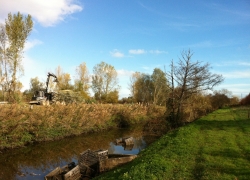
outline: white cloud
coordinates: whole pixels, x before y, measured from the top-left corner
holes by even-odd
[[[25,46],[24,51],[27,51],[37,45],[42,44],[42,41],[35,39],[34,40],[28,41],[25,43]]]
[[[239,65],[246,66],[250,66],[250,62],[240,62]]]
[[[155,50],[151,50],[147,51],[143,49],[131,49],[130,51],[129,49],[129,54],[134,54],[138,55],[141,54],[145,54],[149,52],[149,53],[154,54],[167,54],[168,52],[167,51]]]
[[[131,76],[134,72],[135,71],[130,71],[122,69],[118,70],[117,69],[118,76]]]
[[[128,53],[133,54],[144,54],[147,52],[143,49],[132,49],[128,51],[130,52]]]
[[[230,66],[228,67],[232,66],[230,67],[243,66],[250,66],[250,62],[242,60],[237,60],[233,61],[226,61],[212,64],[214,65],[213,66],[221,67]]]
[[[250,90],[250,84],[222,84],[218,86],[215,89],[215,90],[226,89],[232,92],[233,95],[237,95],[239,97],[243,96],[241,97],[243,97],[249,94],[250,93],[249,88]]]
[[[110,52],[111,56],[118,58],[123,58],[124,56],[124,54],[116,49],[114,49],[114,50]]]
[[[74,0],[0,0],[0,23],[2,22],[3,23],[5,19],[6,19],[9,12],[13,13],[17,13],[18,11],[23,14],[29,14],[37,21],[44,26],[53,26],[59,22],[64,20],[67,16],[76,12],[82,11],[83,7],[80,7],[82,6],[76,4]]]
[[[154,54],[167,54],[169,52],[165,51],[155,50],[150,50],[149,53]]]
[[[250,70],[248,69],[249,70],[240,71],[226,72],[222,72],[223,77],[233,79],[239,79],[250,78]]]

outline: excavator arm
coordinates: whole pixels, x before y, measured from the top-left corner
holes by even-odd
[[[54,82],[58,82],[57,76],[55,74],[48,72],[47,78],[46,85],[45,93],[48,93],[48,86],[50,79],[51,76],[54,77]]]

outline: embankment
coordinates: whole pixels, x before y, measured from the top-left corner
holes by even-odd
[[[185,126],[170,132],[163,136],[140,153],[138,158],[130,163],[106,173],[96,178],[102,180],[114,180],[118,179],[122,180],[133,179],[156,179],[160,180],[171,179],[233,179],[249,179],[250,175],[250,120],[248,115],[250,108],[248,107],[244,108],[240,107],[239,108],[223,109],[218,110]]]
[[[148,120],[162,118],[165,111],[165,107],[153,106],[144,106],[137,104],[129,104],[125,105],[117,104],[114,105],[110,104],[72,104],[65,106],[61,105],[41,106],[35,106],[31,109],[29,105],[7,104],[5,105],[1,105],[0,112],[0,149],[4,149],[20,147],[36,142],[56,140],[66,137],[92,132],[106,130],[112,128],[116,128],[125,127]]]

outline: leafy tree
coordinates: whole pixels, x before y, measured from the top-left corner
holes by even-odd
[[[137,102],[150,103],[153,101],[153,83],[150,75],[142,73],[140,77],[136,83],[135,86],[137,90],[135,91],[137,92],[135,98]]]
[[[141,73],[139,72],[135,72],[135,74],[134,72],[130,78],[129,89],[130,89],[132,100],[133,98],[136,102],[136,97],[135,99],[137,92],[136,82],[140,79],[141,75]]]
[[[133,103],[134,101],[133,97],[125,97],[119,100],[120,105],[121,104],[129,103]]]
[[[232,96],[230,99],[230,105],[239,105],[240,100],[239,99],[237,96]]]
[[[212,96],[211,97],[211,103],[213,108],[216,109],[221,108],[225,106],[229,106],[231,103],[235,103],[236,100],[237,101],[238,100],[234,98],[230,98],[232,97],[232,92],[231,92],[226,89],[222,89],[220,90],[214,91]],[[235,100],[234,101],[234,102],[233,101],[231,100]]]
[[[170,97],[167,103],[167,112],[168,116],[167,120],[175,127],[180,126],[182,118],[181,116],[185,108],[187,101],[191,96],[199,93],[206,90],[211,90],[215,86],[221,83],[223,79],[222,75],[213,74],[209,71],[210,67],[208,63],[203,65],[200,61],[192,62],[191,60],[193,53],[189,50],[187,51],[183,51],[176,67],[172,60],[171,66],[171,70],[167,75],[170,80],[171,88]],[[175,83],[177,85],[175,88]]]
[[[213,96],[211,96],[211,102],[213,109],[216,109],[221,108],[225,106],[228,106],[230,103],[230,98],[226,97],[228,96],[219,92],[215,92]]]
[[[40,90],[43,89],[44,83],[39,81],[38,77],[34,77],[36,78],[31,78],[30,81],[30,89],[24,91],[23,94],[24,98],[26,101],[30,101],[32,98],[32,97],[35,93],[35,92]]]
[[[107,97],[110,92],[117,91],[117,93],[119,88],[118,86],[118,82],[117,73],[114,67],[104,62],[100,62],[102,63],[96,65],[93,69],[92,82],[92,89],[95,94],[95,98],[100,101],[102,101],[102,97]]]
[[[165,104],[166,99],[168,90],[169,89],[168,82],[167,80],[164,72],[158,68],[155,68],[153,74],[151,75],[137,72],[133,73],[130,79],[130,88],[131,94],[135,101],[136,102],[149,103],[153,103],[158,105]]]
[[[36,78],[31,78],[30,81],[30,91],[31,93],[35,93],[35,92],[40,90],[43,89],[44,83],[40,82],[38,78],[39,77],[34,77]]]
[[[213,110],[211,103],[211,99],[210,97],[206,95],[201,93],[196,93],[198,94],[193,94],[188,100],[187,98],[185,109],[183,110],[183,114],[182,118],[186,120],[184,121],[190,122],[204,115],[205,115]]]
[[[8,59],[7,54],[8,49],[7,48],[8,44],[8,40],[5,27],[3,24],[0,24],[0,84],[2,93],[2,97],[5,102],[6,98],[6,93],[10,88],[11,81],[10,78],[9,71],[10,73],[10,68]]]
[[[250,105],[250,92],[249,94],[242,99],[241,98],[240,104],[243,105]]]
[[[104,95],[103,94],[102,98],[105,103],[118,103],[119,93],[117,90],[116,90],[109,92],[106,96]]]
[[[13,15],[9,12],[8,17],[5,22],[5,27],[9,46],[7,49],[7,56],[11,74],[11,86],[9,89],[9,95],[11,91],[14,94],[17,89],[18,82],[17,77],[18,72],[22,72],[23,70],[21,65],[22,55],[22,54],[27,38],[32,30],[33,24],[32,19],[30,14],[26,17],[24,17],[19,11],[18,13]],[[12,97],[15,102],[15,98],[13,95]]]
[[[132,74],[130,87],[131,91],[131,95],[132,94],[135,101],[135,102],[148,103],[152,102],[153,100],[153,92],[152,94],[153,89],[153,85],[152,80],[150,75],[148,74],[137,72],[136,72]]]
[[[162,105],[164,104],[164,106],[167,99],[169,88],[168,82],[165,74],[161,69],[157,68],[155,68],[152,75],[151,76],[152,81],[153,85],[153,104]]]
[[[63,73],[62,75],[61,82],[59,82],[60,84],[61,90],[67,90],[68,89],[72,90],[73,88],[74,87],[70,84],[71,78],[71,77],[69,73]]]
[[[74,87],[75,91],[77,91],[81,93],[85,98],[88,98],[89,96],[89,73],[87,68],[86,63],[83,62],[83,63],[79,65],[76,69],[76,77]]]
[[[57,76],[58,83],[54,83],[53,81],[50,81],[51,85],[49,86],[52,87],[54,90],[56,84],[56,89],[59,90],[72,90],[74,89],[70,82],[71,80],[70,74],[68,73],[64,73],[62,68],[59,66],[58,66],[55,71],[56,71],[55,75]]]

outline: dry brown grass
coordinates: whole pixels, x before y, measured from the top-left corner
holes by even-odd
[[[144,106],[136,104],[115,105],[109,104],[72,104],[65,106],[61,105],[45,106],[35,106],[31,110],[29,105],[20,105],[14,104],[12,105],[1,105],[0,110],[0,149],[8,148],[12,148],[25,145],[26,144],[34,142],[59,139],[68,136],[77,135],[94,131],[98,131],[116,127],[127,126],[147,120],[152,119],[160,118],[164,115],[165,107],[148,106]]]

